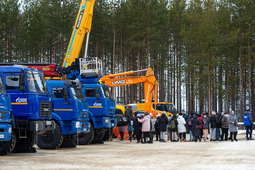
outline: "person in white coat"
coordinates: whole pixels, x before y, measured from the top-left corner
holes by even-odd
[[[185,141],[186,143],[186,134],[185,136],[186,130],[186,125],[185,127],[186,123],[186,122],[184,118],[183,117],[182,113],[180,113],[177,119],[178,123],[178,127],[177,125],[180,141],[180,142]]]

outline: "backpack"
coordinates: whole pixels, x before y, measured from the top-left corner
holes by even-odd
[[[216,116],[216,123],[217,125],[221,125],[221,121],[219,116]]]
[[[188,119],[188,126],[192,126],[192,119],[190,119],[192,118]]]
[[[171,120],[170,123],[170,129],[175,129],[176,127],[175,120]]]

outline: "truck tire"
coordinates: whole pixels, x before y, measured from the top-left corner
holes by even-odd
[[[2,156],[7,154],[11,152],[12,152],[12,151],[14,148],[16,144],[16,135],[14,131],[12,134],[11,140],[9,141],[4,141],[0,142],[0,155]]]
[[[93,126],[90,127],[90,132],[88,133],[80,133],[78,136],[77,145],[87,145],[91,143],[94,138],[95,132]]]
[[[103,144],[104,142],[103,143],[103,138],[105,134],[105,132],[100,132],[102,133],[95,133],[94,139],[93,139],[92,143],[95,144]]]
[[[110,139],[111,138],[112,138],[113,133],[113,129],[111,128],[107,130],[104,135],[103,140],[104,141],[106,141]]]
[[[36,151],[33,147],[35,143],[35,136],[33,132],[28,132],[27,137],[28,138],[18,138],[16,144],[16,145],[13,150],[12,152],[19,153],[31,152],[33,149],[33,152],[37,152]]]
[[[70,135],[65,135],[64,138],[62,145],[59,147],[64,148],[71,148],[76,147],[76,143],[77,135],[76,134],[72,134]]]
[[[60,127],[56,122],[56,126],[54,130],[50,131],[46,131],[45,134],[41,135],[38,135],[38,144],[37,144],[39,148],[44,149],[58,149],[61,145],[63,142],[63,137],[62,132]]]

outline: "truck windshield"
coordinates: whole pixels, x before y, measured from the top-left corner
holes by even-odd
[[[34,71],[27,71],[27,80],[29,91],[35,93],[48,93],[48,92],[45,79],[43,73]]]
[[[78,100],[82,100],[85,101],[85,98],[81,89],[77,88],[72,88],[74,87],[70,88],[73,95],[74,99]]]
[[[2,79],[0,77],[0,94],[6,94],[6,92],[4,86],[2,82]]]
[[[166,105],[167,112],[169,112],[175,114],[177,113],[177,111],[174,104],[166,104],[165,107]]]
[[[102,90],[105,98],[113,99],[111,97],[111,95],[108,87],[102,86]]]

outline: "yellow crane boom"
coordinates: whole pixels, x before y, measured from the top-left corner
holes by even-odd
[[[88,41],[90,30],[91,32],[91,27],[93,14],[93,10],[95,2],[95,0],[82,0],[81,3],[80,7],[76,20],[75,24],[73,28],[72,36],[71,36],[65,57],[62,67],[67,68],[65,67],[71,66],[72,62],[74,62],[76,58],[80,57],[79,56],[80,50],[82,46],[84,39],[84,38],[87,33],[86,52],[87,50]]]

